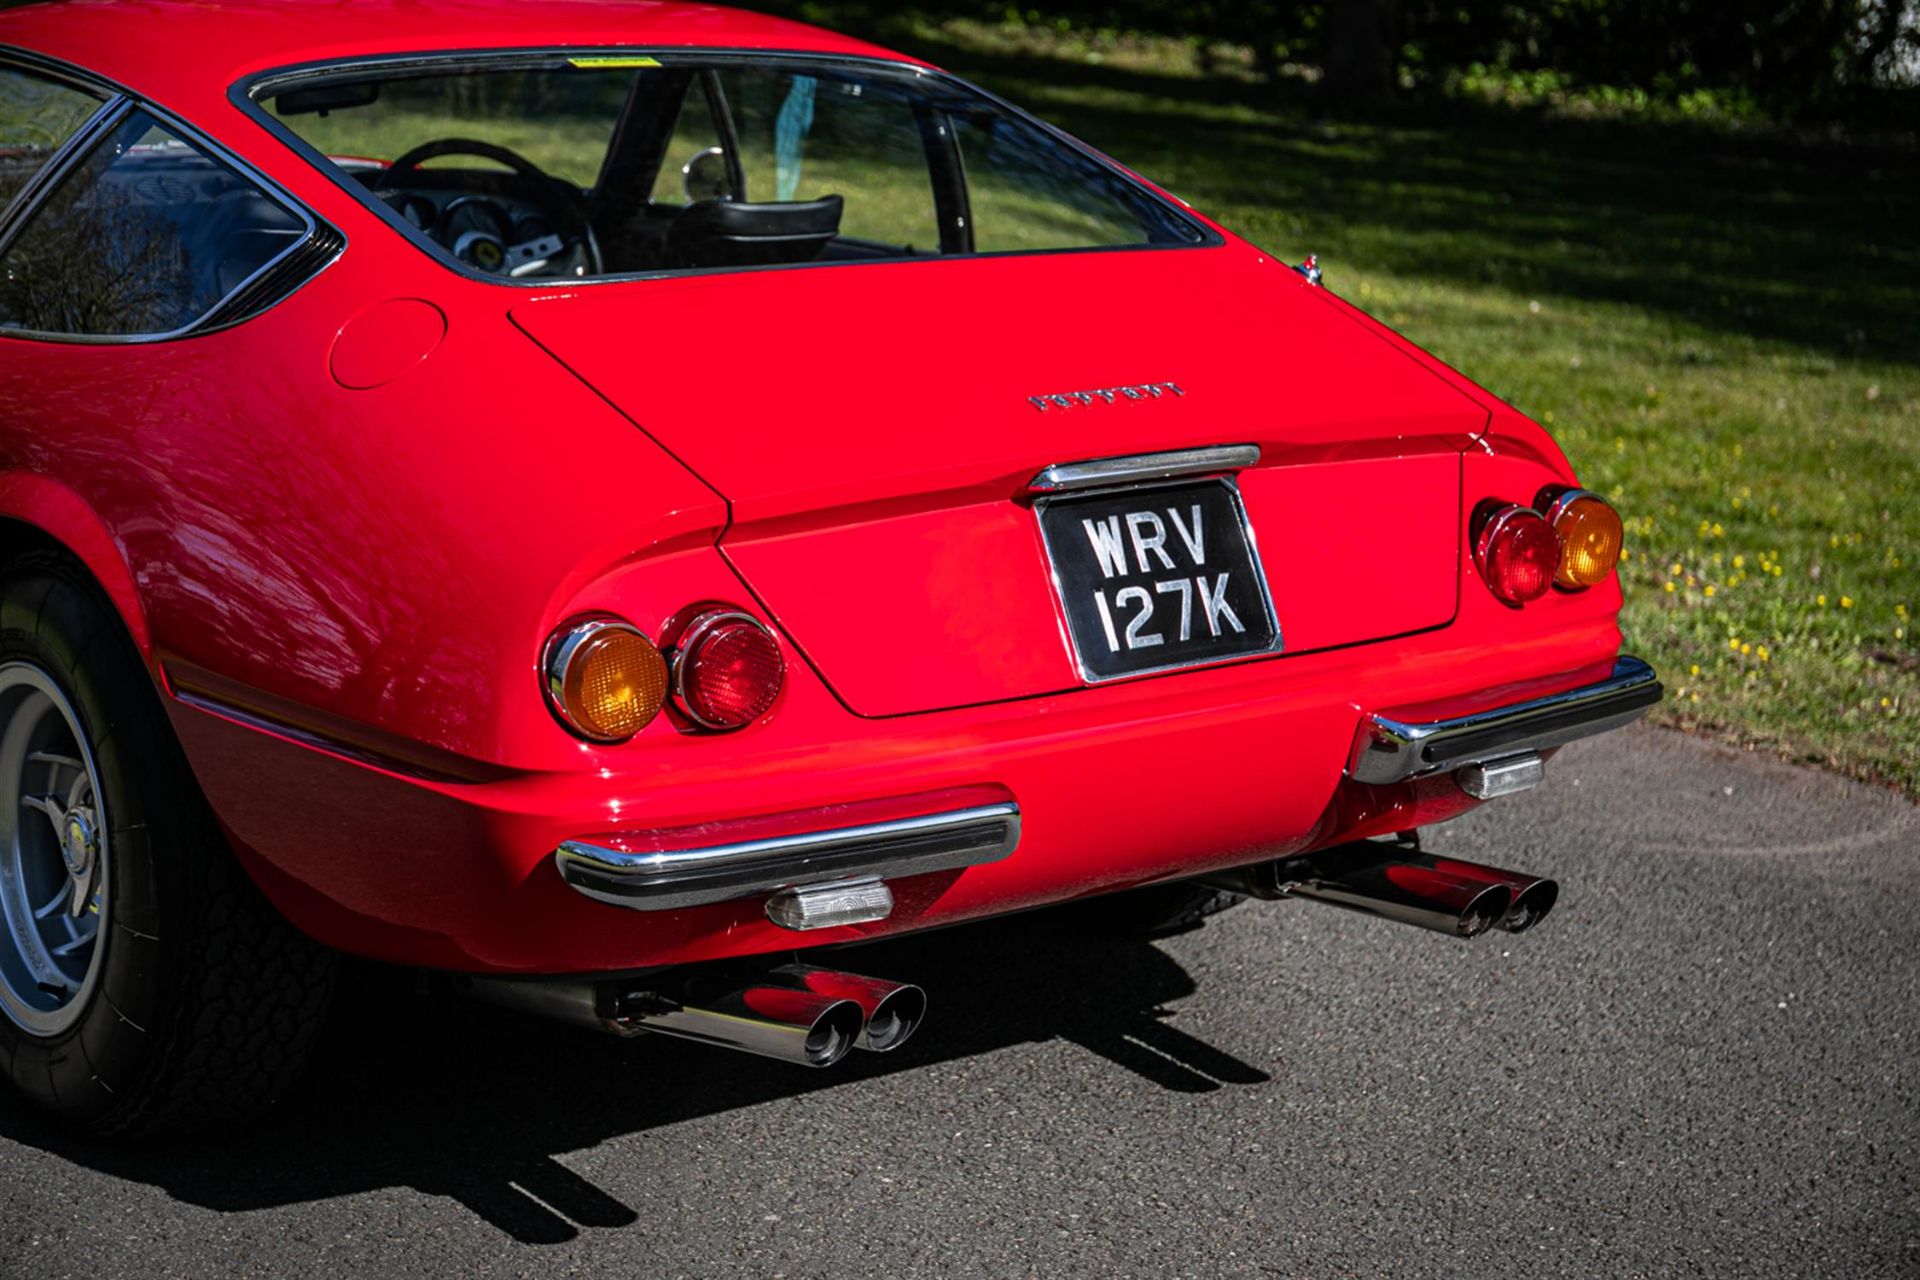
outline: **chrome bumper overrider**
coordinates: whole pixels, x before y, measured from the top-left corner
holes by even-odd
[[[1458,717],[1428,721],[1406,721],[1378,713],[1362,717],[1348,765],[1348,776],[1361,783],[1388,784],[1555,747],[1628,724],[1662,699],[1663,689],[1653,669],[1640,659],[1622,655],[1607,679],[1560,693],[1519,701]]]
[[[600,901],[639,910],[667,910],[714,903],[849,877],[888,878],[918,875],[999,861],[1014,852],[1020,833],[1020,808],[1010,802],[861,825],[725,844],[634,852],[581,841],[566,841],[554,852],[561,877],[578,891]]]

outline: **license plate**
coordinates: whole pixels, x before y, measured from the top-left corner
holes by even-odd
[[[1074,652],[1084,679],[1093,682],[1277,651],[1282,646],[1265,579],[1237,490],[1225,480],[1043,499],[1035,505]]]

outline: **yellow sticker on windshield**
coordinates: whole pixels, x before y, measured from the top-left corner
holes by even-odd
[[[572,57],[567,60],[574,67],[588,69],[623,68],[654,68],[662,65],[656,58],[645,56],[627,56],[609,55],[601,56]]]

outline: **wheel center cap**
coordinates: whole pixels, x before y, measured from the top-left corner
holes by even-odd
[[[84,810],[75,810],[66,815],[61,844],[61,853],[67,872],[76,879],[85,875],[90,867],[97,849],[97,838],[92,816]]]

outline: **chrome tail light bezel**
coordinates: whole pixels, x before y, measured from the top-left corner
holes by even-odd
[[[579,723],[567,706],[565,693],[566,679],[572,665],[591,640],[612,630],[634,635],[659,652],[658,646],[644,630],[623,618],[609,613],[593,613],[575,616],[560,624],[548,637],[543,647],[539,672],[542,691],[549,711],[567,732],[585,741],[601,745],[615,745],[628,741],[637,734],[609,735],[598,733]],[[671,688],[671,673],[669,669],[668,682]]]
[[[1497,538],[1514,520],[1529,519],[1541,521],[1554,537],[1556,549],[1560,546],[1558,533],[1539,510],[1519,504],[1491,499],[1482,503],[1476,514],[1472,540],[1472,558],[1476,572],[1492,596],[1505,607],[1519,609],[1545,596],[1547,591],[1523,600],[1512,600],[1502,593],[1489,569],[1489,558]],[[1558,563],[1549,577],[1549,592],[1557,575]]]
[[[1604,576],[1593,583],[1568,582],[1563,580],[1567,534],[1560,527],[1560,520],[1576,502],[1588,499],[1598,502],[1624,521],[1617,508],[1603,496],[1588,489],[1577,486],[1551,486],[1542,491],[1536,500],[1536,506],[1560,540],[1563,551],[1563,569],[1554,575],[1553,590],[1576,595],[1605,580]],[[1617,572],[1619,562],[1617,555],[1610,573]]]
[[[787,663],[778,635],[762,620],[750,613],[732,606],[716,606],[696,612],[676,633],[667,657],[669,698],[676,713],[701,730],[717,733],[737,732],[764,717],[784,692]],[[719,626],[744,622],[762,633],[771,643],[778,666],[778,678],[774,695],[767,709],[752,720],[739,724],[721,723],[699,713],[687,692],[687,679],[691,656],[702,642]]]

